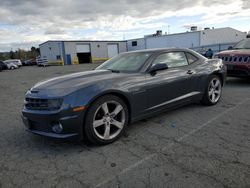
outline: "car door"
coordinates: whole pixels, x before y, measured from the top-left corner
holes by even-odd
[[[147,97],[148,101],[147,110],[153,110],[159,107],[164,106],[170,104],[177,103],[191,96],[194,89],[192,77],[193,72],[188,68],[190,68],[186,57],[185,52],[179,51],[173,52],[165,52],[158,55],[152,62],[152,66],[159,63],[164,63],[168,65],[168,69],[158,71],[154,74],[147,73],[146,78],[146,87]]]

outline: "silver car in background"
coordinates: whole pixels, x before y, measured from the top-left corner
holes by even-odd
[[[18,65],[17,65],[14,63],[10,61],[6,61],[2,62],[7,66],[7,68],[11,70],[18,69],[19,68]]]
[[[45,57],[43,57],[43,58],[39,56],[36,58],[36,62],[37,66],[41,66],[45,67],[49,65],[48,62],[47,58]]]
[[[4,63],[13,63],[19,67],[23,66],[22,65],[22,64],[21,60],[17,59],[12,59],[4,61]]]

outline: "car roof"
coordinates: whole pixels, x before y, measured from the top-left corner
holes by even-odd
[[[149,52],[153,53],[168,52],[175,52],[173,51],[177,52],[179,51],[191,53],[191,54],[196,56],[197,57],[201,59],[206,59],[205,57],[193,50],[186,48],[178,48],[175,47],[171,48],[163,48],[147,49],[140,50],[125,52],[121,54],[137,53],[144,53]]]
[[[205,58],[204,57],[195,51],[187,48],[178,48],[175,47],[171,48],[162,48],[146,49],[133,51],[125,52],[122,54],[137,53],[142,53],[146,52],[144,53],[149,52],[153,53],[168,52],[176,52],[180,51],[184,52],[188,52],[192,54],[201,58]]]
[[[124,53],[134,53],[139,52],[137,53],[142,52],[157,52],[172,51],[185,51],[189,52],[193,50],[191,50],[186,48],[179,48],[174,47],[170,48],[162,48],[148,49],[138,50],[126,52]]]
[[[5,62],[20,61],[19,59],[8,59],[10,60],[5,60]]]

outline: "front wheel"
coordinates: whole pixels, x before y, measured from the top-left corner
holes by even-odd
[[[113,142],[119,138],[123,134],[124,130],[128,123],[128,114],[129,116],[127,105],[120,98],[113,95],[106,95],[96,100],[89,108],[85,122],[84,129],[87,140],[95,144],[102,145],[108,144]]]
[[[202,100],[202,104],[209,105],[215,105],[219,100],[221,96],[222,90],[222,83],[221,79],[217,76],[216,75],[212,75],[209,80]]]

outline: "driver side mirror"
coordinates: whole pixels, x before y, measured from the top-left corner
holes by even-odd
[[[150,74],[157,72],[155,71],[164,70],[168,69],[168,65],[164,63],[158,63],[160,64],[156,64],[150,67],[149,73],[152,73]]]

